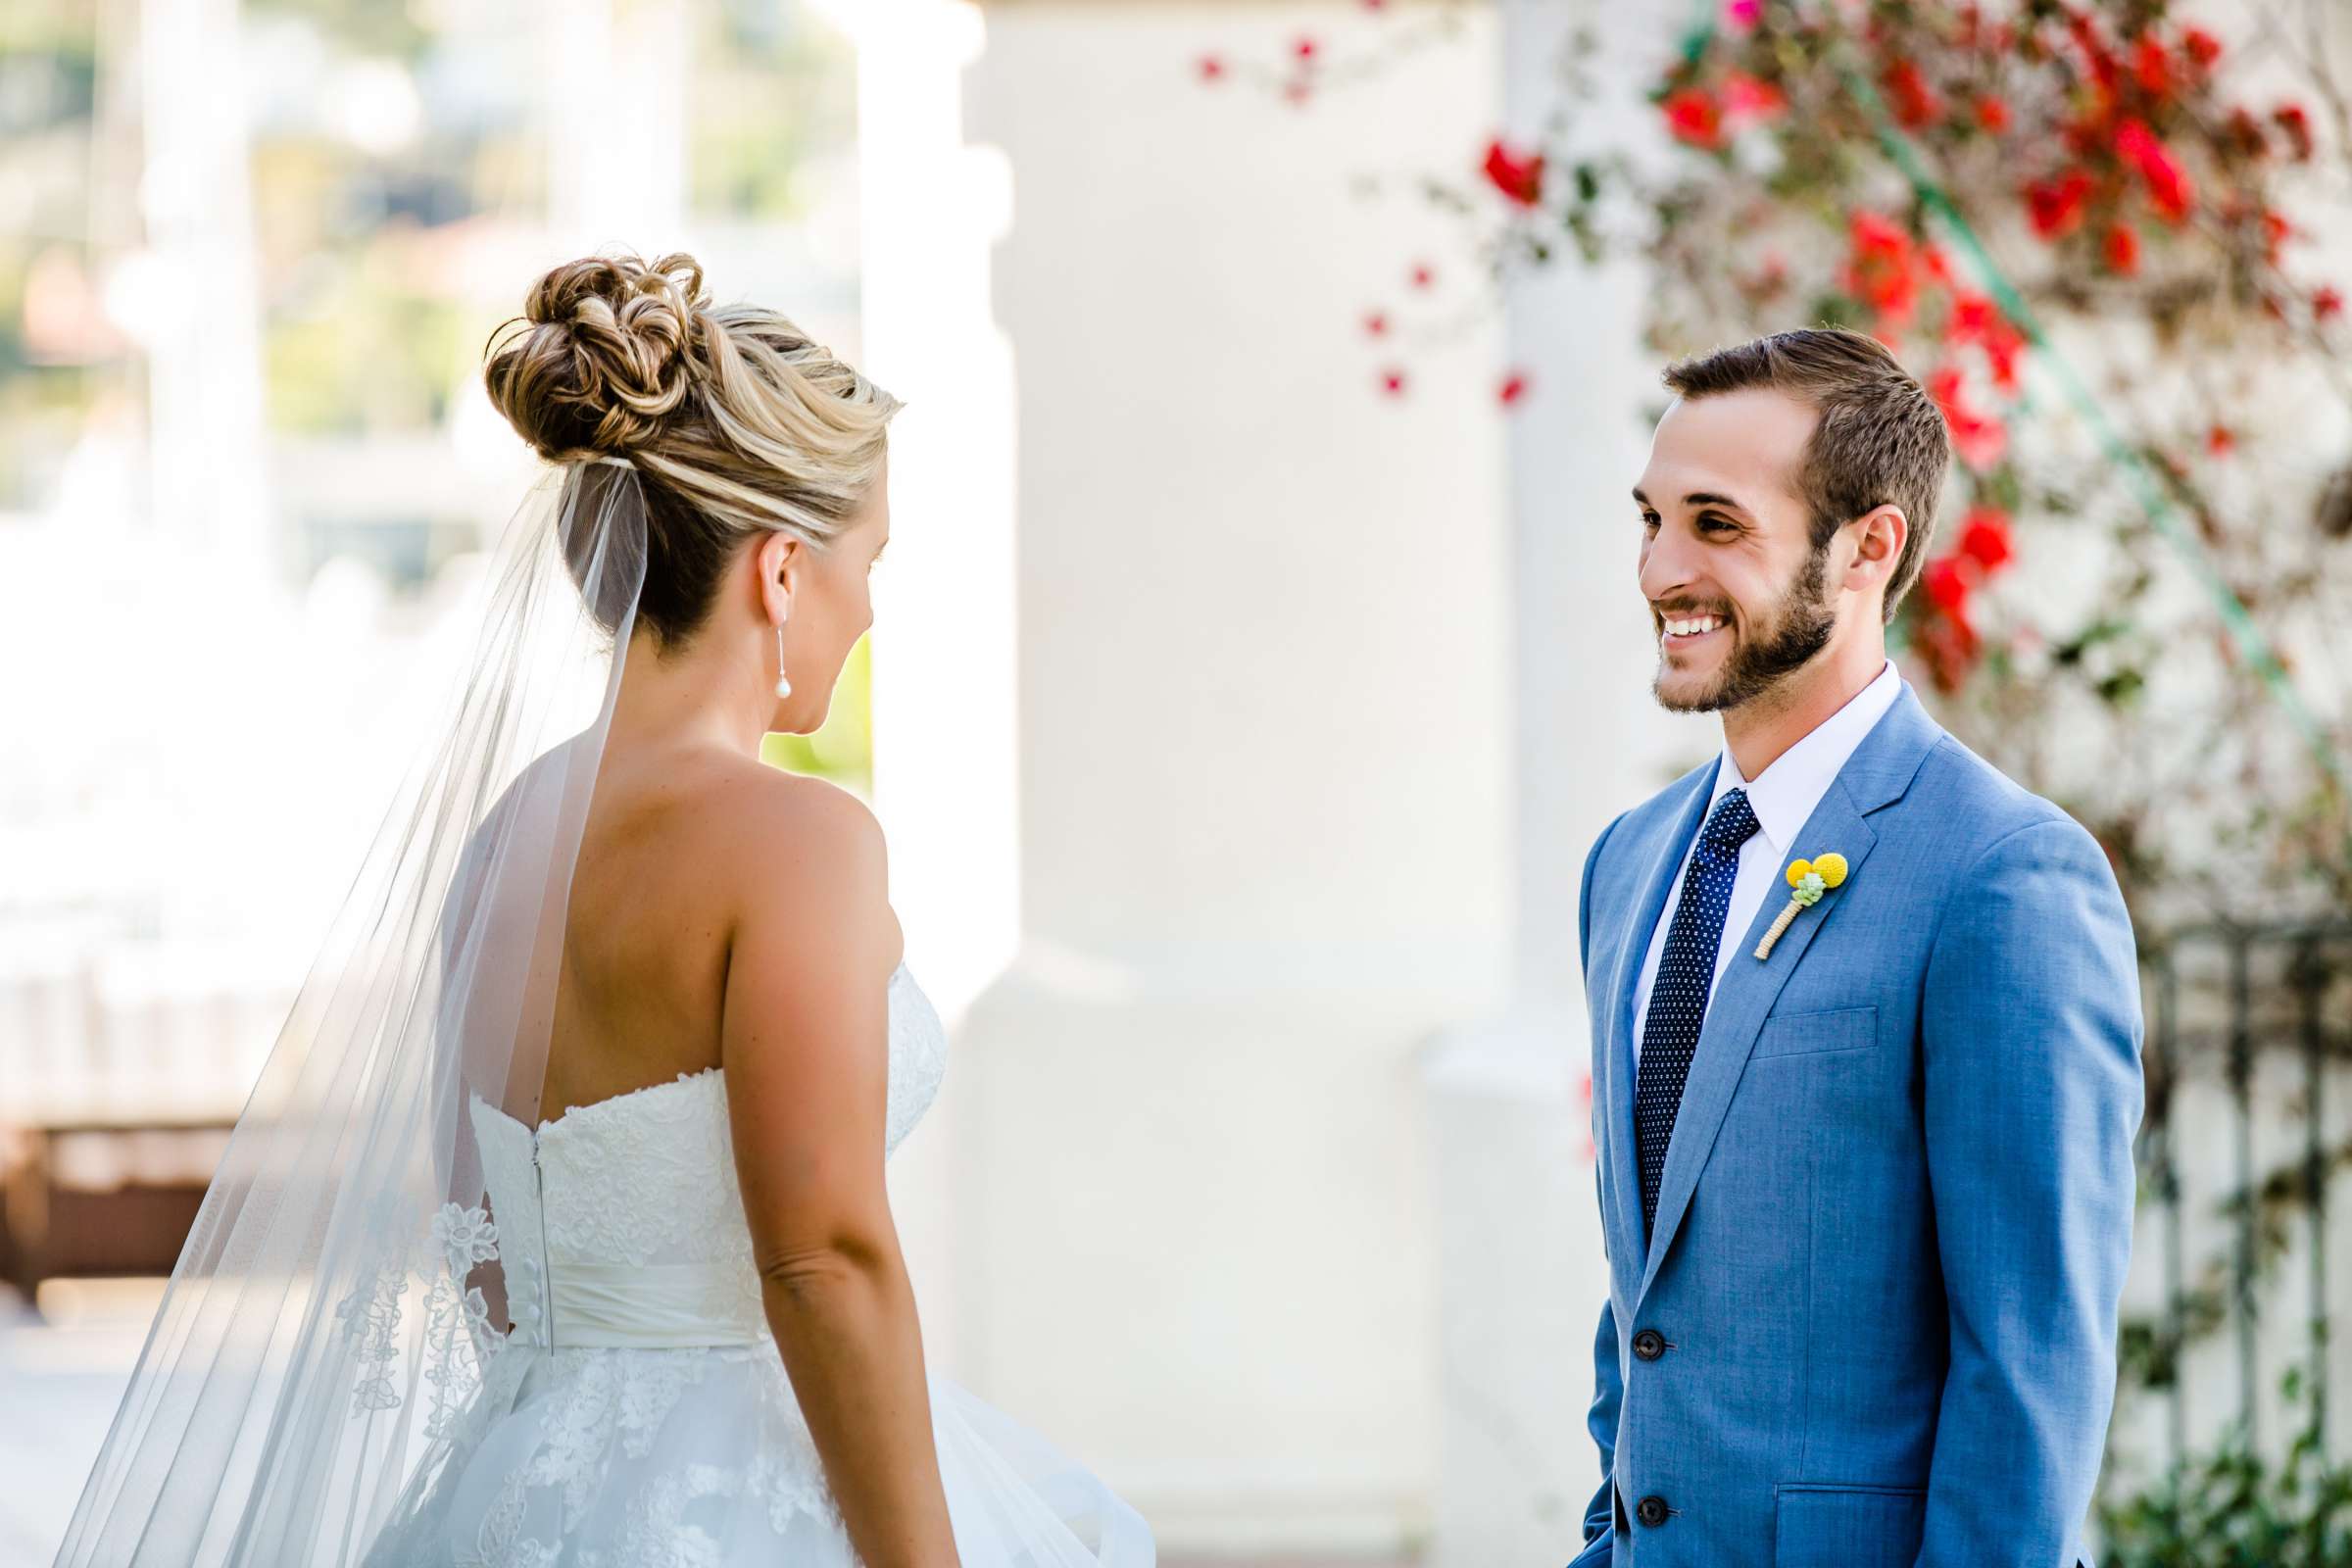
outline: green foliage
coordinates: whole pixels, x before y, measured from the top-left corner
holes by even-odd
[[[2341,1568],[2352,1563],[2352,1468],[2328,1459],[2313,1419],[2307,1422],[2278,1462],[2260,1455],[2235,1429],[2216,1451],[2189,1459],[2145,1489],[2102,1501],[2094,1511],[2104,1547],[2104,1568]],[[2290,1405],[2308,1395],[2300,1372],[2289,1373],[2283,1384]]]
[[[773,766],[824,777],[851,787],[861,794],[870,793],[872,783],[871,674],[870,639],[861,638],[847,658],[825,724],[809,736],[771,733],[762,740],[761,760]]]

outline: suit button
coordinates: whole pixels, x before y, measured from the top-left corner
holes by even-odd
[[[1656,1527],[1663,1524],[1669,1513],[1668,1505],[1662,1497],[1652,1494],[1642,1498],[1637,1505],[1636,1516],[1643,1526]]]
[[[1653,1361],[1659,1358],[1668,1347],[1660,1332],[1646,1328],[1635,1333],[1632,1342],[1632,1348],[1639,1359],[1645,1361]]]

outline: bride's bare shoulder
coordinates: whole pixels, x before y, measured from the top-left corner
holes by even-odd
[[[830,782],[753,762],[720,785],[727,851],[722,859],[739,920],[795,925],[808,921],[874,921],[895,927],[887,906],[887,856],[883,830],[871,809],[858,796]]]

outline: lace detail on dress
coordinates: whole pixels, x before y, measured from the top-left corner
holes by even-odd
[[[893,976],[890,991],[889,1063],[886,1149],[893,1152],[932,1105],[944,1079],[948,1060],[948,1042],[941,1020],[926,997],[903,963]]]
[[[517,1471],[508,1477],[497,1497],[484,1514],[472,1550],[461,1549],[453,1555],[453,1568],[553,1568],[559,1549],[555,1544],[539,1542],[521,1535],[526,1512],[523,1474]]]
[[[746,1485],[743,1473],[708,1464],[695,1464],[662,1475],[637,1495],[613,1556],[604,1552],[582,1553],[583,1568],[721,1568],[720,1544],[702,1529],[683,1518],[688,1505],[708,1497],[735,1498]]]
[[[459,1405],[479,1388],[487,1361],[506,1341],[491,1327],[482,1291],[463,1285],[474,1265],[498,1259],[497,1231],[482,1207],[463,1208],[452,1201],[433,1217],[430,1234],[440,1267],[432,1272],[420,1356],[422,1378],[432,1391],[432,1406],[424,1429],[428,1438],[442,1438]],[[353,1345],[356,1366],[352,1407],[354,1417],[399,1408],[403,1401],[395,1387],[394,1370],[401,1357],[400,1331],[410,1274],[403,1248],[394,1242],[371,1260],[355,1286],[332,1308],[343,1338]]]
[[[721,1073],[712,1069],[574,1109],[553,1123],[542,1124],[537,1136],[546,1192],[545,1237],[551,1265],[583,1258],[642,1265],[656,1260],[751,1264],[751,1243],[738,1197],[731,1197],[735,1174]],[[723,1178],[728,1193],[712,1192],[713,1178]]]
[[[352,1415],[397,1408],[402,1400],[392,1385],[391,1366],[400,1353],[394,1341],[401,1321],[401,1301],[407,1270],[395,1259],[378,1262],[366,1273],[360,1285],[338,1301],[334,1311],[344,1338],[353,1345],[358,1371],[353,1390]]]
[[[504,1339],[493,1335],[482,1291],[462,1285],[476,1264],[499,1258],[498,1232],[482,1207],[464,1208],[451,1201],[432,1219],[431,1235],[445,1265],[428,1295],[424,1378],[431,1390],[431,1404],[425,1427],[428,1440],[443,1438],[463,1401],[479,1387],[484,1366]]]

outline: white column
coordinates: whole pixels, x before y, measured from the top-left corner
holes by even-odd
[[[264,413],[258,298],[237,0],[145,0],[138,18],[145,166],[139,187],[147,246],[125,261],[110,288],[115,308],[146,349],[153,519],[176,549],[207,558],[220,582],[260,583],[273,575],[263,446]],[[184,586],[195,562],[183,559],[176,570]]]
[[[894,541],[876,583],[875,679],[876,799],[893,840],[892,888],[924,987],[945,1011],[956,1014],[1010,959],[1016,934],[1020,866],[1014,844],[1015,585],[1013,516],[1013,388],[1010,347],[990,314],[990,249],[1004,233],[1008,193],[1004,158],[995,148],[964,146],[963,75],[982,49],[982,15],[968,0],[828,0],[827,10],[858,45],[862,368],[907,404],[893,424],[890,471]]]
[[[1016,844],[1012,374],[1009,349],[990,314],[990,250],[1005,226],[1006,186],[1001,154],[964,144],[963,76],[982,47],[982,15],[968,0],[820,0],[819,8],[858,47],[861,368],[906,402],[891,434],[892,544],[875,583],[874,677],[875,805],[891,841],[891,896],[905,928],[908,964],[952,1026],[1011,958],[1016,940],[1021,868]],[[958,1168],[954,1115],[944,1106],[903,1147],[890,1167],[894,1213],[915,1281],[931,1361],[954,1372],[957,1298],[951,1245]]]
[[[1424,1067],[1435,1157],[1445,1368],[1442,1462],[1431,1561],[1446,1568],[1567,1560],[1581,1544],[1581,1510],[1598,1484],[1597,1454],[1584,1427],[1592,1385],[1591,1344],[1606,1287],[1584,1095],[1591,1047],[1579,962],[1578,903],[1583,857],[1609,819],[1664,783],[1672,748],[1689,740],[1647,696],[1655,654],[1636,581],[1637,524],[1629,493],[1647,448],[1642,407],[1662,397],[1655,359],[1639,341],[1644,278],[1633,261],[1590,270],[1567,256],[1507,289],[1507,347],[1534,388],[1509,445],[1512,844],[1515,879],[1512,997],[1499,1014],[1464,1022],[1430,1053]],[[1572,26],[1599,27],[1604,55],[1588,71],[1606,96],[1579,113],[1580,141],[1641,145],[1654,137],[1655,112],[1639,95],[1670,42],[1668,19],[1637,7],[1570,8],[1549,0],[1503,0],[1499,8],[1508,131],[1531,141],[1564,91],[1557,66]]]
[[[1020,894],[1017,958],[970,1008],[946,1086],[955,1331],[934,1352],[973,1388],[1096,1466],[1151,1517],[1169,1549],[1399,1551],[1427,1530],[1439,1401],[1429,1144],[1412,1058],[1442,1021],[1494,1008],[1507,973],[1505,542],[1498,343],[1462,232],[1399,182],[1389,200],[1362,200],[1352,175],[1466,172],[1497,111],[1491,18],[1476,12],[1467,37],[1301,110],[1247,85],[1196,80],[1201,51],[1276,61],[1303,31],[1337,52],[1396,24],[1349,2],[1250,7],[1036,0],[986,8],[986,44],[965,79],[966,139],[1000,149],[1010,173],[1010,224],[994,260],[993,314],[1012,345],[1016,524],[1010,555],[990,531],[997,469],[978,470],[975,501],[915,523],[941,541],[973,518],[963,627],[985,624],[1011,562],[1013,688],[974,699],[1011,737]],[[946,755],[909,778],[891,695],[877,716],[892,819],[927,791],[984,831],[1000,764],[980,748],[978,805],[957,808],[967,772]],[[1360,316],[1376,306],[1403,317],[1468,313],[1470,328],[1410,352],[1408,395],[1383,398]],[[937,649],[924,678],[990,677],[1001,645],[980,638]],[[1426,258],[1440,270],[1438,298],[1408,297],[1407,270]]]

